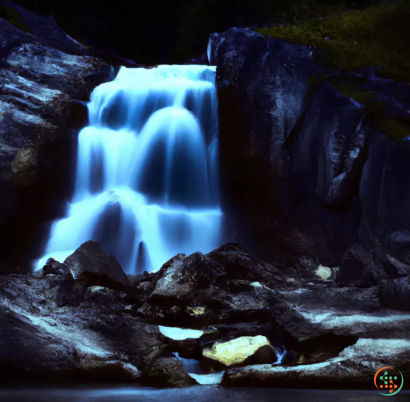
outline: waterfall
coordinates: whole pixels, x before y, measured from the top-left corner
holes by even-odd
[[[218,116],[215,83],[215,67],[190,65],[186,66],[163,66],[151,69],[122,67],[114,81],[100,85],[93,92],[88,107],[90,124],[79,133],[75,194],[70,204],[65,218],[54,222],[44,256],[36,262],[36,269],[41,269],[50,256],[61,262],[83,243],[89,240],[98,241],[105,252],[113,254],[126,272],[131,274],[158,270],[162,264],[178,253],[208,252],[218,246],[221,216],[218,197]]]

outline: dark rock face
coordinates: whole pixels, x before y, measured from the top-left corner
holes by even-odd
[[[118,287],[119,285],[128,286],[130,283],[127,277],[123,271],[120,265],[113,255],[105,254],[100,248],[99,243],[89,241],[80,246],[74,253],[65,260],[65,264],[70,270],[74,278],[75,279],[86,277],[88,281],[94,284],[100,281],[106,286],[111,287],[111,286]]]
[[[393,278],[406,275],[407,269],[401,264],[410,265],[408,233],[410,226],[408,204],[410,146],[408,142],[395,143],[373,129],[365,107],[341,93],[330,83],[316,77],[333,74],[317,66],[313,48],[289,44],[277,39],[262,36],[248,29],[231,28],[224,33],[211,35],[209,54],[211,64],[216,65],[220,115],[221,182],[225,191],[223,200],[227,217],[239,239],[247,244],[260,256],[287,266],[305,266],[321,264],[332,267],[342,266],[342,279],[366,286],[388,277]],[[367,83],[363,90],[374,91],[376,100],[383,102],[383,112],[393,118],[405,115],[407,100],[405,85],[372,80],[358,75]]]
[[[91,57],[71,55],[49,46],[61,46],[66,50],[61,41],[48,37],[47,41],[43,38],[19,30],[0,18],[0,84],[1,88],[0,101],[2,112],[0,116],[0,189],[2,195],[0,203],[0,225],[2,233],[1,249],[0,253],[13,271],[23,258],[25,262],[34,257],[33,250],[38,250],[45,220],[50,220],[61,214],[63,207],[62,203],[69,197],[72,185],[72,162],[75,158],[76,138],[77,131],[68,131],[66,117],[72,100],[87,101],[92,90],[101,83],[109,79],[111,67],[105,63]],[[77,46],[66,37],[67,41]],[[14,249],[18,243],[18,250]]]
[[[309,77],[318,71],[312,61],[312,49],[262,36],[249,30],[232,28],[223,34],[213,36],[211,43],[211,62],[218,67],[217,85],[220,104],[221,154],[222,176],[224,187],[230,189],[225,199],[226,209],[232,211],[232,220],[245,222],[240,231],[255,239],[252,243],[260,244],[259,252],[291,265],[295,263],[295,256],[306,257],[328,265],[336,265],[345,250],[357,236],[358,207],[346,208],[357,195],[368,144],[369,130],[364,120],[364,108],[349,98],[340,94],[329,84],[322,85],[313,98]]]
[[[409,244],[410,212],[408,208],[409,194],[408,190],[410,183],[410,144],[407,140],[400,143],[395,143],[378,133],[371,141],[369,153],[361,182],[362,216],[360,228],[360,235],[363,243],[374,249],[378,244],[393,257],[406,264],[410,263],[408,244]]]

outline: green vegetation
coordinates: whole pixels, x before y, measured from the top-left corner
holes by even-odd
[[[269,28],[262,28],[257,31],[262,34],[280,38],[290,42],[316,46],[323,58],[333,67],[344,70],[353,70],[371,67],[381,67],[380,75],[401,81],[410,82],[410,6],[408,1],[403,1],[398,4],[388,5],[381,5],[363,10],[357,10],[340,13],[324,18],[316,18],[303,23],[289,24],[282,26],[273,26]]]
[[[378,118],[374,124],[378,130],[382,133],[386,135],[392,140],[398,142],[402,141],[405,138],[410,136],[410,127],[403,122],[392,118]]]
[[[9,22],[9,23],[26,32],[32,32],[30,28],[23,22],[25,20],[22,16],[18,11],[11,8],[10,7],[0,6],[0,18],[2,18]]]

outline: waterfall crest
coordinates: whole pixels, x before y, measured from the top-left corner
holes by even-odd
[[[105,252],[114,254],[126,272],[131,274],[159,269],[163,263],[178,253],[207,252],[218,246],[221,216],[218,193],[218,116],[215,83],[215,67],[203,66],[163,66],[151,69],[122,67],[114,81],[100,85],[93,92],[88,106],[90,124],[79,133],[75,194],[68,207],[67,216],[53,224],[44,256],[36,264],[37,269],[42,268],[49,256],[62,261],[83,243],[89,240],[98,241]]]

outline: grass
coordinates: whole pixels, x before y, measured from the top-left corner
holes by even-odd
[[[283,39],[289,42],[315,46],[326,62],[333,68],[349,71],[372,67],[373,68],[380,67],[379,75],[410,83],[410,6],[408,1],[403,1],[398,4],[386,4],[365,9],[338,13],[325,18],[316,18],[306,22],[258,29],[259,33]]]

